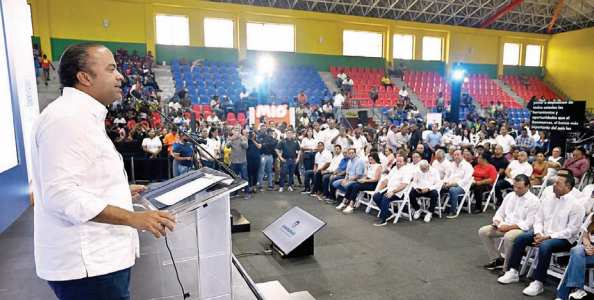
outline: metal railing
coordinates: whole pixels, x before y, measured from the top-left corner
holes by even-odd
[[[374,118],[374,117],[380,120],[380,121],[382,125],[386,119],[387,121],[387,119],[381,111],[381,108],[376,105],[373,101],[368,98],[351,98],[346,100],[347,104],[349,108],[362,108],[371,110],[372,116],[370,117]]]

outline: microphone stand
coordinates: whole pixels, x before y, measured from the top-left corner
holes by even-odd
[[[193,145],[194,151],[197,155],[200,155],[197,149],[198,148],[207,154],[210,158],[214,159],[214,160],[219,167],[224,170],[235,180],[240,177],[232,171],[226,164],[222,163],[217,159],[208,151],[203,148],[200,143],[189,134],[181,130],[177,125],[143,97],[142,96],[141,102],[147,105],[160,115],[163,119],[172,124],[178,131],[178,133],[187,136],[190,141]]]

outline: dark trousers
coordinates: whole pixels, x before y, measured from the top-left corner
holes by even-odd
[[[130,283],[131,269],[129,268],[123,270],[99,276],[83,278],[82,279],[63,281],[48,281],[49,285],[59,300],[78,300],[82,299],[89,300],[130,300],[130,294],[129,287]]]
[[[288,187],[293,185],[293,175],[295,172],[296,168],[296,164],[295,159],[286,159],[286,160],[283,164],[282,162],[282,167],[280,181],[280,187],[283,188],[284,186],[286,176],[289,175],[288,183]]]
[[[506,180],[499,180],[495,185],[495,192],[496,200],[496,205],[500,205],[502,202],[503,201],[502,190],[503,190],[514,187]]]
[[[247,164],[247,170],[249,185],[251,187],[256,187],[258,184],[258,176],[260,169],[260,159],[258,158],[251,158],[253,159],[248,159]]]
[[[492,187],[488,184],[484,184],[482,185],[475,185],[472,189],[474,190],[475,204],[475,210],[482,210],[483,200],[483,194],[490,191]]]
[[[345,194],[345,199],[347,199],[351,201],[355,201],[357,196],[359,192],[364,191],[372,191],[376,188],[377,184],[377,182],[368,182],[362,183],[356,182],[355,184],[349,185]]]
[[[572,245],[568,240],[564,239],[553,238],[542,242],[539,247],[538,260],[537,266],[533,276],[534,279],[544,283],[551,258],[553,252],[558,252],[569,251]],[[514,243],[511,257],[508,263],[508,268],[518,270],[526,246],[531,246],[534,241],[535,232],[529,232],[518,235]]]
[[[397,200],[402,200],[402,197],[398,197],[395,193],[392,197],[388,198],[385,193],[375,193],[372,199],[373,199],[374,203],[380,208],[380,219],[384,220],[385,221],[389,216],[390,218],[391,213],[389,209],[390,205],[391,202]]]
[[[327,174],[323,176],[323,178],[322,189],[325,197],[327,197],[331,199],[334,199],[335,191],[336,193],[336,188],[333,187],[333,183],[338,180],[343,180],[345,176],[336,176],[331,179],[330,177],[332,176],[331,174]]]
[[[232,171],[243,179],[247,181],[249,181],[248,176],[247,166],[247,162],[243,162],[245,163],[231,163],[231,169]],[[244,192],[249,195],[249,188],[250,187],[246,186],[244,188]],[[238,192],[235,193],[238,194]]]
[[[326,174],[322,174],[322,171],[317,171],[314,175],[314,181],[312,191],[312,193],[322,192],[322,182],[323,176]]]
[[[430,199],[430,205],[428,209],[429,212],[432,213],[434,212],[436,207],[438,198],[438,194],[437,190],[430,190],[426,193],[420,193],[418,192],[414,189],[412,189],[410,193],[410,201],[411,205],[414,210],[419,210],[420,206],[416,199],[419,197],[429,197]]]

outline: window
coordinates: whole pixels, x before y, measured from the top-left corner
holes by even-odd
[[[375,57],[382,57],[383,53],[383,35],[379,33],[366,32],[345,30],[343,33],[343,55],[348,56]]]
[[[431,37],[423,37],[422,60],[429,61],[442,61],[442,45],[443,41],[441,38]]]
[[[251,50],[272,51],[295,52],[295,31],[294,26],[290,25],[267,24],[259,23],[247,23],[247,49]]]
[[[156,36],[157,44],[166,45],[170,45],[189,46],[189,22],[188,17],[184,16],[156,15]]]
[[[232,20],[216,19],[205,18],[204,23],[205,47],[229,48],[233,48],[234,44],[234,23]]]
[[[401,59],[412,60],[413,58],[414,41],[414,37],[409,35],[394,35],[394,40],[393,59]]]
[[[540,67],[541,65],[541,58],[542,48],[541,46],[531,45],[527,45],[526,48],[526,54],[525,65],[527,66]]]
[[[519,64],[520,52],[520,45],[518,44],[506,43],[504,45],[504,49],[503,64],[506,65],[513,65],[518,66]]]

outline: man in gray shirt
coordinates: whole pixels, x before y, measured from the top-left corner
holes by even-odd
[[[245,180],[248,181],[246,151],[248,147],[248,141],[246,137],[241,135],[239,126],[236,126],[233,130],[233,136],[229,140],[227,145],[231,148],[230,158],[231,160],[231,170]],[[250,198],[249,187],[246,185],[244,188],[246,200]],[[238,195],[238,193],[234,195]]]

